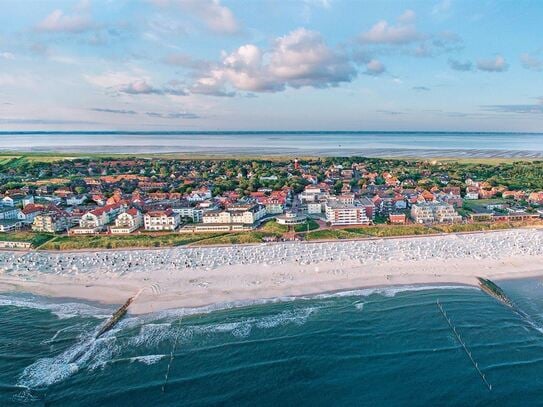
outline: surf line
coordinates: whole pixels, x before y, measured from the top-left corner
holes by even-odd
[[[438,299],[436,302],[436,304],[440,312],[447,322],[451,330],[455,336],[457,340],[462,346],[463,349],[471,362],[484,383],[491,392],[492,390],[492,386],[487,380],[484,374],[479,367],[477,362],[474,359],[471,353],[468,349],[465,343],[460,336],[451,320],[447,315]]]

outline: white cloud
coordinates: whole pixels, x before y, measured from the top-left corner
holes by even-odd
[[[498,54],[495,58],[491,59],[479,59],[476,65],[478,70],[489,72],[503,72],[508,69],[508,65],[504,57]]]
[[[425,37],[420,33],[419,33],[413,23],[416,16],[412,10],[406,10],[398,19],[398,25],[390,25],[386,20],[382,20],[373,25],[367,32],[362,33],[359,37],[360,42],[367,44],[376,44],[403,45],[421,40]]]
[[[89,17],[85,15],[66,15],[61,9],[57,9],[43,19],[36,27],[37,30],[45,32],[54,32],[58,33],[62,32],[75,33],[81,33],[89,30],[93,28],[93,24]]]
[[[543,70],[543,60],[527,53],[523,53],[520,57],[521,62],[523,67],[530,70],[539,71]]]
[[[136,95],[178,95],[176,96],[186,95],[187,93],[182,84],[175,81],[171,81],[163,86],[158,87],[153,85],[150,79],[147,75],[128,72],[108,72],[98,75],[83,75],[84,79],[89,83],[95,86],[103,89],[115,95],[121,94]]]
[[[15,55],[13,53],[9,52],[0,52],[0,58],[3,59],[9,60],[13,60],[15,59]]]
[[[398,21],[401,23],[406,24],[412,23],[415,21],[416,17],[416,13],[412,10],[409,9],[404,11],[404,13],[398,17]]]
[[[327,46],[319,33],[301,28],[275,40],[271,50],[264,52],[257,46],[250,44],[243,45],[233,52],[224,56],[222,62],[198,77],[192,88],[193,93],[213,94],[223,96],[231,96],[232,92],[227,90],[228,86],[236,90],[256,92],[274,92],[282,90],[289,86],[295,88],[306,86],[319,88],[333,86],[352,80],[356,73],[348,58]]]
[[[365,73],[369,75],[377,76],[385,72],[386,69],[383,63],[376,59],[371,59],[366,65],[366,71]]]
[[[232,11],[227,7],[221,4],[220,0],[152,0],[153,4],[163,7],[171,5],[176,5],[180,7],[185,11],[199,18],[212,31],[221,34],[232,34],[236,33],[241,29]]]

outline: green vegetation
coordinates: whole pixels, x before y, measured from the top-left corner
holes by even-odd
[[[287,226],[278,224],[276,220],[274,219],[268,221],[258,230],[262,232],[271,233],[282,234],[287,232],[288,231],[288,227]]]
[[[37,247],[49,241],[55,237],[55,235],[46,233],[40,233],[28,232],[20,232],[0,233],[0,241],[7,241],[28,242],[32,244],[32,247]]]
[[[48,250],[67,250],[90,249],[106,249],[146,247],[163,247],[187,245],[202,240],[221,236],[221,234],[215,233],[202,233],[188,234],[170,233],[172,234],[149,235],[145,234],[137,235],[125,235],[121,236],[109,235],[87,236],[59,236],[53,241],[47,242],[39,249]]]
[[[445,224],[429,226],[419,225],[385,225],[339,229],[330,229],[320,230],[306,234],[306,240],[325,240],[350,239],[368,237],[387,237],[404,236],[425,235],[443,233],[457,233],[509,229],[529,226],[529,222],[508,222],[486,223],[482,223],[456,224]]]
[[[303,232],[312,231],[318,229],[319,229],[319,225],[315,220],[311,219],[307,219],[304,223],[297,225],[294,228],[295,232],[299,233]]]
[[[200,240],[192,244],[193,246],[210,245],[220,245],[241,244],[262,243],[264,237],[280,237],[280,235],[273,234],[256,231],[250,231],[248,232],[231,233],[224,235]]]

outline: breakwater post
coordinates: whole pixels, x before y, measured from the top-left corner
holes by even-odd
[[[454,325],[444,310],[438,299],[436,302],[438,308],[440,312],[448,323],[449,327],[455,336],[457,340],[461,345],[463,349],[466,354],[484,383],[491,392],[492,386],[487,380],[484,374],[479,367],[477,362],[474,359],[471,353],[468,349],[465,343],[456,329]]]

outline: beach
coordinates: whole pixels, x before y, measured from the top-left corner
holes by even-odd
[[[175,308],[246,304],[269,301],[275,299],[309,296],[325,293],[381,286],[431,284],[457,284],[476,285],[477,275],[495,280],[538,276],[543,273],[543,232],[534,228],[473,234],[430,236],[407,238],[335,242],[304,243],[300,242],[239,246],[175,248],[148,250],[131,250],[79,252],[28,252],[6,251],[0,252],[0,292],[25,292],[52,297],[73,298],[110,304],[119,304],[142,289],[142,293],[129,309],[131,313],[140,314]]]

